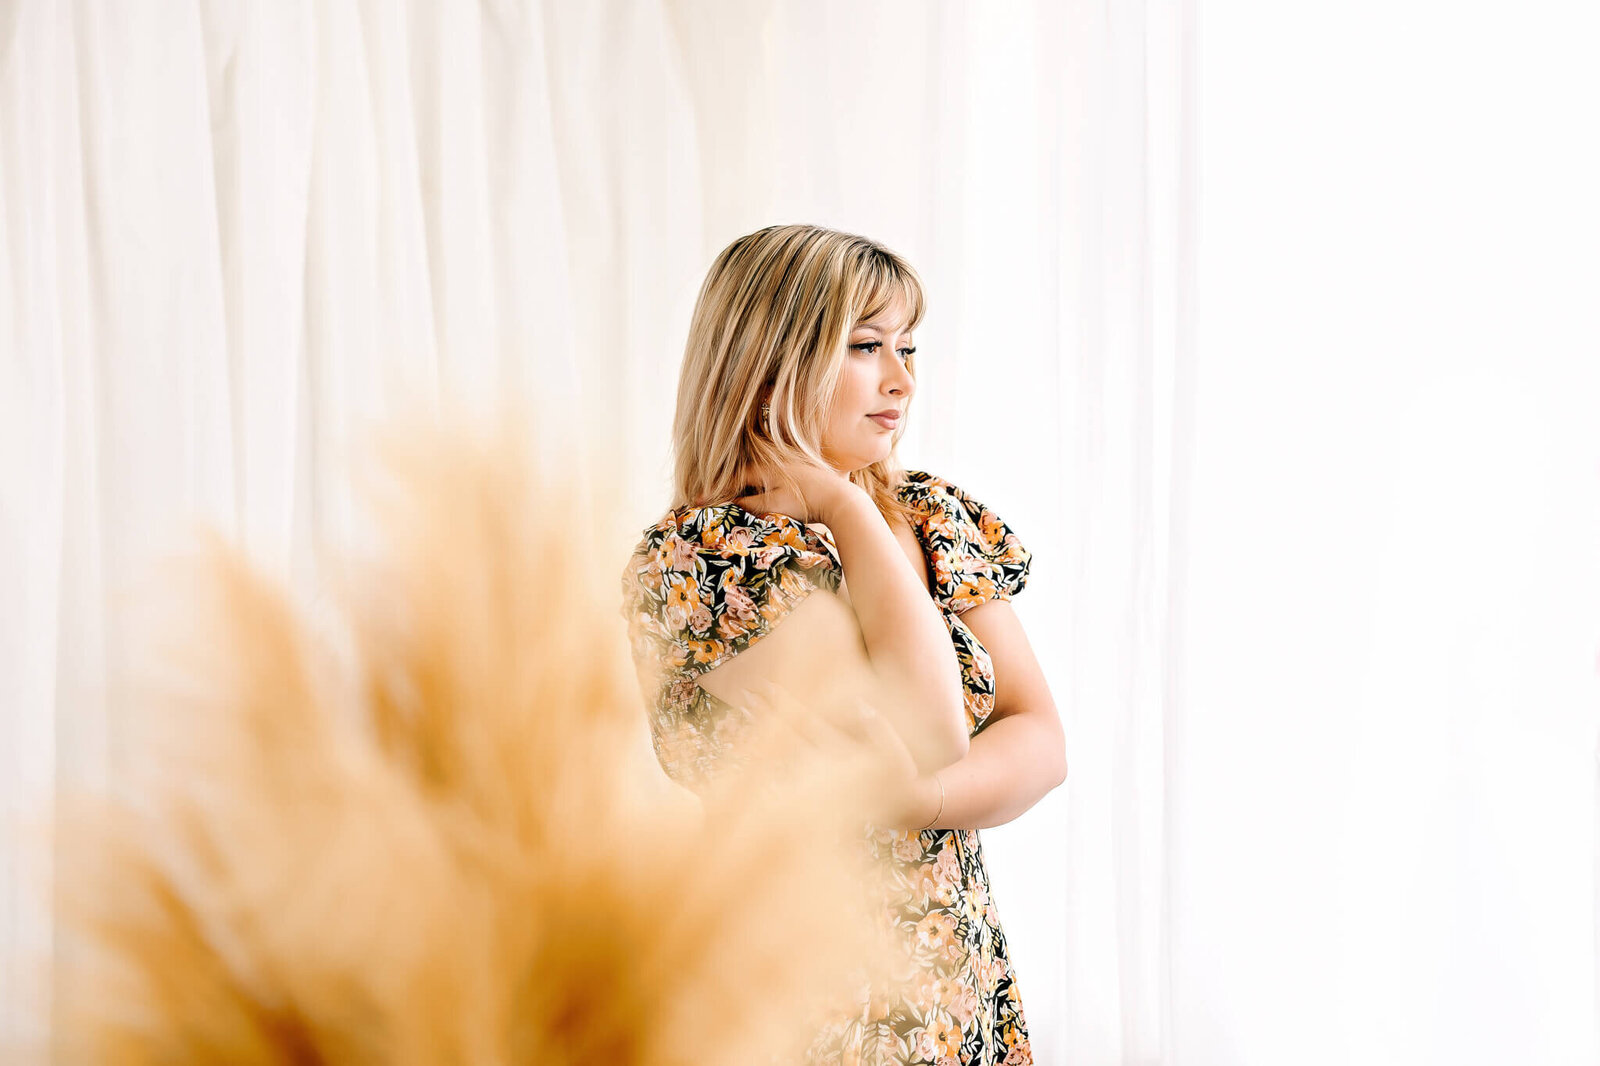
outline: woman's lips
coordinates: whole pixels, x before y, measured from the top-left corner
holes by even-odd
[[[866,416],[886,428],[891,430],[897,427],[899,415],[895,414],[874,414]]]

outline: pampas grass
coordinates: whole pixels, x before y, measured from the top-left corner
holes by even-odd
[[[69,1063],[457,1063],[636,1066],[743,1064],[792,1060],[821,1020],[852,1009],[859,988],[887,963],[863,889],[873,875],[851,842],[852,787],[821,765],[779,771],[780,733],[751,734],[752,769],[721,782],[700,804],[663,804],[664,787],[641,788],[660,768],[637,759],[643,707],[617,614],[616,561],[594,551],[593,529],[568,486],[535,483],[525,439],[508,419],[486,434],[411,424],[386,433],[362,493],[372,543],[358,555],[329,563],[321,622],[215,536],[171,580],[157,654],[168,667],[163,684],[125,702],[138,727],[140,767],[129,788],[75,803],[58,826],[58,906],[67,955],[58,960],[54,1061]]]

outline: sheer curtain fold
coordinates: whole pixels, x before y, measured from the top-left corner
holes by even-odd
[[[1178,310],[1193,298],[1193,279],[1183,255],[1191,206],[1182,197],[1194,178],[1180,149],[1194,139],[1192,99],[1185,94],[1188,7],[1180,4],[1067,5],[1060,38],[1068,43],[1060,100],[1063,218],[1058,237],[1062,267],[1054,308],[1064,358],[1057,375],[1057,399],[1072,428],[1059,441],[1066,564],[1067,664],[1063,687],[1069,694],[1068,915],[1064,1010],[1079,1006],[1089,1017],[1070,1025],[1067,1061],[1149,1063],[1176,1061],[1170,979],[1174,932],[1166,902],[1176,875],[1169,850],[1174,814],[1171,790],[1181,759],[1176,727],[1181,713],[1177,632],[1184,540],[1182,455],[1189,446],[1185,416],[1192,401],[1187,328]]]
[[[1068,725],[1070,781],[1020,821],[985,834],[997,900],[1015,952],[1038,1063],[1158,1062],[1169,1054],[1168,793],[1174,708],[1172,583],[1184,545],[1176,454],[1188,395],[1184,184],[1184,4],[850,4],[702,3],[486,4],[207,0],[135,10],[111,4],[26,2],[0,8],[0,336],[5,486],[0,551],[0,691],[5,711],[0,796],[13,816],[69,780],[102,780],[115,757],[117,722],[104,686],[130,667],[130,594],[190,517],[218,524],[274,571],[314,582],[319,551],[359,537],[342,485],[368,425],[409,394],[487,404],[510,395],[540,402],[542,456],[558,465],[598,441],[594,491],[615,500],[633,534],[666,505],[672,396],[692,301],[710,258],[734,236],[774,222],[809,221],[870,234],[909,256],[927,282],[931,311],[917,342],[924,373],[902,457],[961,484],[1012,522],[1036,556],[1029,592],[1017,602]],[[37,870],[8,864],[0,881],[8,1022],[23,1027],[20,959],[49,943],[49,913],[22,889]],[[607,568],[629,544],[597,544]]]

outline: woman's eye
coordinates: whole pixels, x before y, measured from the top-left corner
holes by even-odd
[[[867,341],[848,346],[854,350],[859,350],[871,355],[875,355],[877,349],[883,347],[883,341]],[[915,347],[897,349],[897,354],[903,359],[907,359],[916,351]]]

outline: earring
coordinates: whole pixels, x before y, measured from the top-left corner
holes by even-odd
[[[760,410],[761,417],[764,421],[770,419],[770,405],[768,401],[763,401]]]

